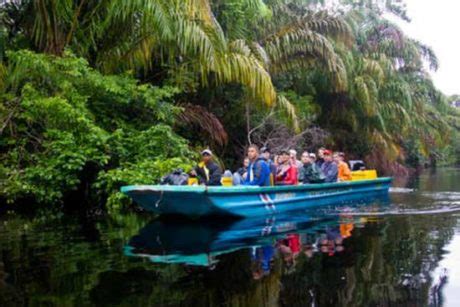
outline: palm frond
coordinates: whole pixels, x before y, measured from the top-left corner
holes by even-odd
[[[283,95],[278,95],[277,104],[281,109],[285,110],[290,120],[295,131],[295,132],[299,132],[300,130],[299,118],[297,116],[297,112],[295,106]]]
[[[219,119],[212,113],[202,106],[186,103],[179,106],[183,108],[183,111],[177,115],[179,122],[197,127],[198,127],[207,133],[211,139],[221,146],[225,145],[228,141],[228,135]]]
[[[285,28],[268,38],[264,43],[265,48],[276,73],[276,69],[289,69],[291,61],[295,59],[303,61],[307,64],[318,63],[317,67],[323,68],[330,73],[333,78],[337,90],[340,91],[345,89],[347,85],[347,76],[345,67],[341,59],[336,53],[330,41],[325,37],[313,31],[306,29],[292,27],[290,28]]]
[[[437,57],[432,48],[420,42],[416,41],[414,41],[414,43],[418,48],[422,56],[429,64],[430,69],[434,71],[437,71],[439,67],[439,61]]]
[[[270,74],[266,71],[262,63],[257,60],[253,55],[247,56],[243,54],[232,52],[217,58],[211,62],[205,63],[208,64],[207,68],[215,73],[219,83],[225,83],[236,82],[245,86],[249,89],[255,99],[256,98],[270,106],[276,102],[276,92],[272,82]]]
[[[351,44],[354,38],[352,30],[349,24],[345,19],[340,16],[332,16],[328,11],[324,11],[314,12],[309,11],[301,20],[305,27],[320,34],[340,39],[350,44]]]

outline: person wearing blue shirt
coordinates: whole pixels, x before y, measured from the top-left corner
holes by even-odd
[[[261,155],[261,157],[264,158],[268,165],[270,170],[270,184],[273,185],[274,185],[274,181],[276,177],[276,172],[277,168],[275,164],[271,159],[271,154],[269,148],[265,147],[263,147],[260,149]]]
[[[248,156],[250,163],[248,167],[248,171],[247,175],[243,184],[251,186],[270,186],[270,169],[268,164],[265,159],[259,156],[259,148],[255,145],[250,145],[248,149]]]
[[[337,182],[338,174],[338,169],[337,165],[333,160],[331,151],[327,150],[324,150],[324,162],[321,166],[321,170],[325,177],[324,183],[330,183]]]

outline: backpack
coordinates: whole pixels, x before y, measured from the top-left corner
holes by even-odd
[[[162,185],[187,185],[189,176],[181,169],[180,168],[175,170],[171,173],[163,177],[160,183]]]

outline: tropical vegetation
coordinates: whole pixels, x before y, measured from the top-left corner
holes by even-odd
[[[339,0],[326,3],[316,0],[60,0],[11,0],[0,3],[0,201],[12,203],[54,203],[109,200],[110,204],[117,205],[120,195],[116,193],[122,184],[154,183],[165,173],[177,167],[190,168],[198,149],[210,146],[227,168],[235,167],[248,143],[313,150],[322,145],[347,152],[350,157],[364,157],[369,165],[388,173],[405,173],[408,167],[451,161],[456,157],[459,115],[448,105],[448,99],[432,83],[428,71],[438,69],[437,57],[429,47],[405,35],[397,25],[385,18],[388,13],[408,22],[404,4],[400,1],[367,0],[363,1]]]

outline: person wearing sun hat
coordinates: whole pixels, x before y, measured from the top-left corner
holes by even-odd
[[[202,161],[191,171],[191,174],[198,177],[200,184],[204,184],[210,186],[221,186],[222,172],[220,168],[213,160],[213,155],[212,150],[206,149],[201,152]]]
[[[321,166],[321,170],[323,173],[325,177],[325,181],[323,182],[328,183],[337,182],[338,173],[338,169],[337,165],[333,160],[332,153],[330,150],[326,149],[323,152],[324,159],[324,163]]]

